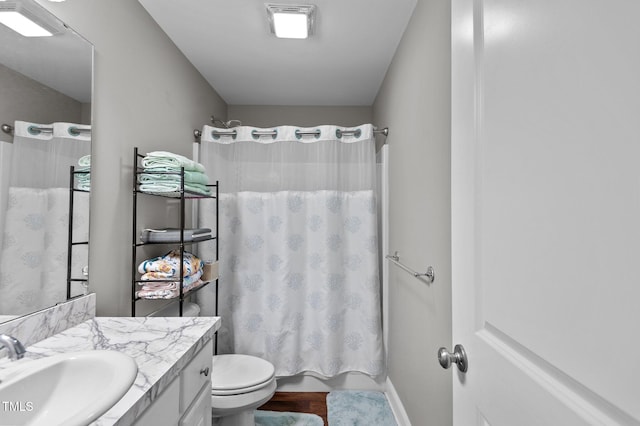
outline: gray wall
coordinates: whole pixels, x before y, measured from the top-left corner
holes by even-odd
[[[424,270],[429,264],[435,268],[436,280],[432,285],[426,285],[394,266],[390,266],[389,377],[397,391],[414,426],[449,425],[452,421],[452,372],[443,370],[436,361],[436,351],[441,346],[451,347],[451,297],[450,144],[450,5],[448,0],[419,0],[413,15],[374,104],[374,122],[380,126],[389,126],[390,196],[390,251],[399,250],[402,262],[417,270]]]
[[[92,107],[91,103],[82,103],[81,106],[81,119],[80,123],[85,124],[89,124],[91,123],[92,111],[91,113]]]
[[[273,127],[279,125],[292,125],[304,127],[312,127],[318,125],[332,124],[347,127],[351,127],[372,122],[372,108],[364,106],[344,106],[340,107],[324,106],[262,106],[228,105],[228,119],[240,119],[244,125],[259,127]]]
[[[131,188],[133,147],[138,146],[142,152],[166,150],[188,156],[192,153],[192,132],[208,122],[210,114],[226,119],[226,104],[160,29],[137,1],[127,0],[96,1],[92,0],[53,3],[43,0],[37,1],[94,44],[95,54],[93,111],[91,220],[90,289],[97,293],[97,314],[103,316],[127,316],[130,308],[132,192]],[[145,224],[162,223],[176,212],[175,206],[166,207],[167,203],[156,200],[142,200],[148,208],[144,210]]]
[[[5,66],[0,63],[0,121],[4,124],[12,124],[17,120],[46,124],[56,122],[66,122],[81,123],[83,105],[74,99],[60,93]],[[0,140],[11,141],[12,137],[0,132]]]

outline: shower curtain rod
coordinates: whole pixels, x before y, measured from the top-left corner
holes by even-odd
[[[278,133],[274,130],[269,130],[257,131],[257,130],[252,133],[259,136],[274,136]],[[230,130],[216,131],[214,132],[218,135],[230,135],[232,136],[237,134],[237,131],[232,129],[228,129]],[[314,131],[296,131],[296,133],[302,136],[310,135],[317,136],[319,132],[319,129]],[[389,133],[388,127],[378,130],[373,130],[373,134],[381,134],[387,137]],[[199,143],[201,138],[202,134],[201,130],[196,129],[193,133],[196,142]],[[344,135],[350,135],[354,134],[359,130],[343,130],[340,132]]]
[[[8,134],[12,134],[13,132],[13,127],[7,124],[2,124],[1,129],[4,133]]]
[[[91,133],[91,129],[80,128],[73,126],[68,129],[70,133],[75,136],[82,133]],[[44,133],[52,133],[54,128],[48,127],[30,126],[28,130],[33,130]],[[1,128],[3,132],[9,134],[13,134],[14,130],[13,126],[6,124],[2,124]]]

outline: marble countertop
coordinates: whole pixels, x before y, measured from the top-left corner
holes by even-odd
[[[220,324],[220,319],[216,317],[97,317],[27,347],[26,359],[35,359],[67,352],[93,350],[115,350],[131,356],[138,364],[138,373],[133,385],[120,401],[94,422],[91,426],[130,425],[155,399],[202,347],[212,339]],[[0,370],[10,365],[3,361],[0,365]]]

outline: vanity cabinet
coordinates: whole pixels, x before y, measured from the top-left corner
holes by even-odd
[[[145,156],[139,153],[137,146],[134,150],[133,161],[134,168],[133,175],[133,210],[132,261],[131,296],[131,316],[136,317],[136,303],[140,300],[152,300],[139,297],[137,291],[141,283],[162,282],[178,282],[179,294],[173,298],[179,305],[179,315],[183,316],[183,303],[188,296],[202,289],[211,282],[215,282],[215,313],[218,312],[217,264],[218,260],[218,215],[216,214],[215,232],[212,236],[201,239],[191,239],[184,237],[188,234],[185,229],[186,215],[186,200],[191,200],[195,203],[204,199],[211,199],[215,200],[216,212],[218,209],[218,183],[205,185],[211,189],[212,195],[206,195],[188,191],[185,187],[185,170],[181,168],[181,172],[146,171],[140,164]],[[139,260],[137,256],[137,249],[142,246],[153,245],[167,245],[177,247],[180,254],[181,262],[185,255],[185,247],[211,240],[215,240],[215,250],[216,256],[214,265],[209,265],[210,270],[205,269],[205,274],[201,279],[206,282],[200,286],[184,291],[184,277],[152,280],[145,281],[137,278],[139,274],[137,268]],[[168,198],[179,201],[180,205],[179,212],[179,225],[177,229],[180,236],[179,240],[168,242],[159,241],[153,242],[142,242],[139,237],[140,233],[138,226],[138,207],[139,199],[138,194],[145,194],[145,196]],[[148,176],[177,175],[181,183],[179,190],[169,193],[147,192],[140,190],[138,178],[142,174]],[[206,275],[212,275],[206,279]]]
[[[134,426],[154,426],[163,424],[170,425],[178,424],[180,418],[179,405],[180,389],[179,382],[179,378],[175,378],[157,398],[135,421]]]
[[[183,426],[211,426],[212,422],[211,409],[211,378],[213,343],[209,341],[182,370],[179,374],[171,383],[135,421],[134,426],[178,425]]]

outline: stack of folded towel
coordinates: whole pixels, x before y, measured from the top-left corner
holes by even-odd
[[[180,250],[174,250],[164,255],[146,260],[139,265],[138,270],[142,275],[141,280],[168,280],[163,282],[150,282],[140,283],[141,289],[136,292],[137,297],[147,299],[170,299],[178,297],[180,293]],[[183,294],[204,284],[201,278],[203,273],[204,263],[201,259],[190,253],[184,251],[183,262],[183,278],[182,282],[183,290]]]
[[[91,155],[87,155],[82,157],[78,161],[78,166],[74,169],[77,173],[75,174],[76,180],[76,189],[87,191],[90,191],[91,183],[91,177],[90,173],[91,169]]]
[[[180,196],[181,180],[180,171],[184,167],[184,187],[186,191],[203,195],[210,195],[210,189],[206,186],[209,182],[204,166],[183,156],[168,152],[158,151],[148,153],[143,159],[141,163],[145,172],[138,176],[139,187],[140,191],[178,197]]]
[[[175,228],[163,228],[161,229],[146,229],[142,230],[140,237],[141,242],[146,243],[179,243],[182,234],[184,242],[196,242],[208,240],[214,238],[210,228],[190,228],[182,230]]]

